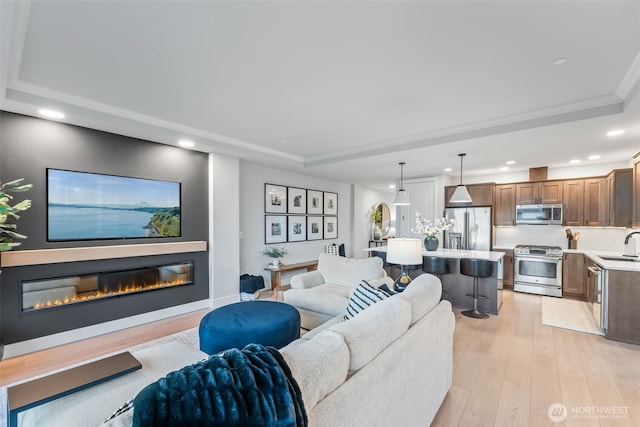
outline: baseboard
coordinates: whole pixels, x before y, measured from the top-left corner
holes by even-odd
[[[78,341],[121,330],[130,328],[203,309],[226,305],[232,302],[239,301],[239,295],[233,295],[231,296],[212,301],[208,299],[151,312],[124,318],[59,333],[47,336],[5,345],[3,358],[7,359],[73,342]],[[228,298],[232,300],[227,302]]]

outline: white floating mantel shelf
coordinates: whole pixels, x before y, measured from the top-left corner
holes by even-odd
[[[195,252],[202,252],[207,250],[207,241],[190,241],[188,242],[177,242],[150,244],[141,244],[83,247],[14,251],[1,252],[0,267],[11,267],[69,262],[109,259],[169,254]]]

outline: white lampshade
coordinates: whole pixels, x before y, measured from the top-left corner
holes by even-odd
[[[405,190],[404,189],[400,189],[396,194],[396,196],[393,202],[393,205],[400,206],[406,206],[411,204],[408,196]]]
[[[418,239],[392,238],[394,239],[388,239],[387,244],[387,252],[386,261],[391,264],[410,265],[418,265],[423,263],[422,254],[422,241]]]
[[[468,191],[464,185],[458,185],[451,198],[450,198],[449,202],[454,203],[468,203],[472,202],[472,199]]]

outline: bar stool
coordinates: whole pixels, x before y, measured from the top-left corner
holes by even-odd
[[[478,294],[478,278],[483,277],[491,277],[493,273],[493,263],[487,260],[477,259],[460,259],[460,272],[462,275],[469,276],[474,278],[474,289],[473,294],[467,294],[465,295],[473,297],[473,310],[462,311],[462,314],[468,317],[479,319],[485,319],[489,317],[489,315],[478,310],[478,298],[486,298],[488,297]]]
[[[442,281],[442,275],[450,273],[450,267],[447,259],[434,256],[423,256],[423,264],[422,268],[424,272],[435,275]],[[441,294],[445,294],[448,292],[443,289]]]

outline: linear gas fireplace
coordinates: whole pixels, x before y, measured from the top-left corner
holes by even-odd
[[[198,305],[209,299],[209,267],[206,241],[154,244],[102,246],[7,252],[2,253],[2,274],[0,284],[0,342],[9,345],[74,330],[86,335],[92,333],[82,328],[118,321],[97,330],[107,330],[140,323],[158,317],[152,313],[165,310],[180,314],[187,305]]]
[[[58,278],[22,281],[21,288],[22,312],[29,312],[82,303],[101,299],[110,298],[193,284],[193,262],[179,263],[91,274],[75,275]]]

